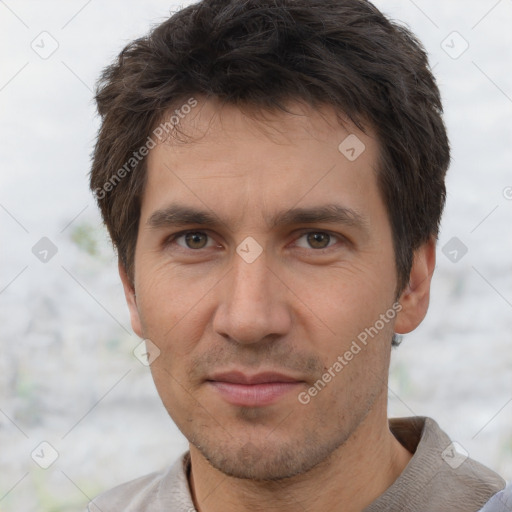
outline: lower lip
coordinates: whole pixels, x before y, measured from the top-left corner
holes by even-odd
[[[291,391],[296,391],[301,382],[276,382],[247,385],[216,381],[208,381],[222,396],[225,400],[233,405],[244,406],[262,406],[272,404]]]

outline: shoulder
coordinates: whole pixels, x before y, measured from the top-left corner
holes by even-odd
[[[186,474],[189,452],[185,452],[171,466],[164,470],[152,473],[122,484],[101,494],[89,503],[86,512],[96,512],[100,510],[123,510],[123,512],[142,512],[148,510],[156,512],[167,510],[173,510],[186,512],[194,510]]]
[[[136,503],[139,506],[148,506],[154,500],[154,496],[163,479],[165,472],[155,472],[122,484],[102,493],[89,503],[88,512],[94,512],[103,508],[108,506],[107,510],[131,510]]]
[[[469,457],[467,452],[457,443],[452,442],[450,438],[433,419],[426,417],[390,418],[390,428],[395,437],[414,455],[402,473],[386,492],[367,508],[364,512],[377,512],[383,510],[420,510],[424,512],[447,510],[454,512],[478,512],[495,495],[504,489],[506,482],[495,472]],[[482,509],[482,512],[502,512],[501,509]]]
[[[479,512],[510,512],[512,509],[512,483],[509,483],[506,488],[499,492],[494,495],[485,505]]]

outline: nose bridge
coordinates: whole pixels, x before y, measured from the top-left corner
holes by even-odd
[[[289,327],[289,317],[276,278],[267,266],[268,259],[264,251],[254,259],[244,257],[244,253],[239,250],[248,248],[241,243],[233,257],[231,270],[226,277],[227,279],[214,323],[214,328],[218,333],[231,338],[241,343],[255,343],[269,335],[284,334]],[[249,251],[254,249],[249,246]]]
[[[244,255],[240,255],[240,252],[245,250],[249,247],[243,243],[238,247],[237,253],[234,257],[232,262],[233,268],[231,274],[233,298],[237,297],[237,300],[250,304],[252,302],[265,306],[265,302],[258,299],[265,298],[265,290],[270,286],[269,277],[269,270],[267,267],[267,256],[263,253],[253,260],[249,259],[245,259]],[[271,299],[268,295],[266,298]]]

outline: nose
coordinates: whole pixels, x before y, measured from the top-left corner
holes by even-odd
[[[249,263],[236,253],[234,254],[231,269],[223,280],[220,303],[215,312],[213,327],[216,332],[226,338],[241,344],[252,344],[283,336],[289,331],[292,323],[290,310],[286,301],[287,288],[276,275],[276,271],[269,268],[265,251],[254,261]]]

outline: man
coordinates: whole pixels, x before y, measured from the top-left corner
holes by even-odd
[[[167,469],[110,490],[89,503],[89,511],[342,511],[450,511],[507,510],[504,479],[471,459],[460,461],[449,438],[431,418],[387,418],[387,380],[391,350],[397,335],[411,332],[426,315],[439,223],[445,200],[444,178],[450,160],[439,92],[421,45],[408,30],[387,20],[371,3],[359,0],[206,0],[179,11],[144,38],[131,42],[101,77],[96,98],[102,122],[94,154],[90,183],[119,256],[119,268],[135,333],[144,339],[155,384],[166,410],[189,441],[190,449]]]

